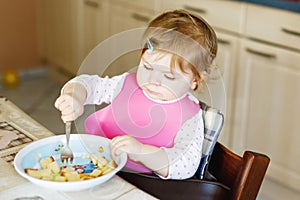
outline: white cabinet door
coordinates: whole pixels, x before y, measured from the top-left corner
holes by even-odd
[[[40,11],[39,10],[40,24],[40,34],[42,45],[42,54],[44,58],[48,63],[57,65],[64,68],[67,72],[76,73],[78,66],[76,60],[78,54],[77,35],[78,28],[77,19],[77,8],[79,0],[44,0],[38,2]]]
[[[144,27],[146,27],[148,23],[152,19],[154,15],[154,11],[152,11],[144,9],[137,9],[133,7],[127,6],[129,7],[124,7],[124,5],[114,4],[112,4],[111,13],[111,17],[110,34],[112,35],[118,33],[122,31],[126,31],[133,28]]]
[[[154,14],[154,10],[151,10],[139,8],[135,8],[125,4],[117,4],[117,2],[111,4],[110,33],[111,37],[121,37],[123,31],[127,32],[134,31],[133,28],[147,27],[148,22],[153,18]],[[122,55],[119,55],[106,71],[104,74],[107,75],[113,75],[122,73],[138,66],[140,55],[140,49],[131,49],[133,50]],[[124,38],[130,41],[123,41],[126,42],[136,43],[140,44],[142,38],[130,37],[132,38]],[[127,44],[121,44],[114,48],[127,48],[122,46]]]
[[[233,36],[219,32],[217,32],[218,42],[218,51],[217,55],[216,60],[217,67],[219,67],[222,78],[223,87],[219,88],[224,90],[222,91],[215,90],[221,98],[218,98],[218,103],[217,107],[224,113],[225,118],[223,130],[220,136],[219,141],[230,148],[232,147],[232,127],[233,115],[234,111],[233,108],[235,104],[234,97],[235,88],[236,84],[236,71],[237,67],[236,62],[239,55],[239,45],[240,39],[234,36]],[[212,76],[212,82],[214,82]]]
[[[219,139],[220,142],[230,148],[231,148],[232,144],[232,127],[233,107],[235,103],[233,95],[235,90],[236,72],[236,61],[238,57],[239,39],[238,37],[233,36],[219,32],[217,32],[218,42],[218,49],[217,56],[215,60],[215,64],[217,65],[217,70],[212,70],[211,73],[210,78],[204,91],[199,94],[198,98],[215,108],[221,110],[225,117],[225,120],[223,129]]]
[[[107,37],[108,37],[109,13],[109,2],[108,2],[104,0],[84,0],[83,3],[83,23],[82,28],[83,34],[81,39],[83,43],[84,52],[83,53],[85,56],[102,41]]]
[[[235,150],[239,153],[246,149],[250,149],[267,154],[271,159],[271,164],[268,172],[268,176],[285,184],[292,188],[299,189],[300,181],[300,151],[299,146],[300,136],[299,132],[300,128],[299,118],[300,108],[300,56],[299,52],[295,52],[250,41],[245,40],[242,42],[238,78],[238,91],[236,96],[237,100],[236,113],[234,125],[235,126],[234,145]]]

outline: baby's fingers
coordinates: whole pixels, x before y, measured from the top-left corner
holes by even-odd
[[[110,147],[112,156],[116,156],[123,152],[124,151],[126,147],[126,143],[120,135],[119,137],[117,137],[113,138],[110,144]]]
[[[62,110],[70,104],[69,101],[70,103],[69,97],[67,95],[63,95],[58,98],[57,99],[55,102],[54,106],[59,110],[61,111]]]
[[[63,100],[62,96],[61,96],[57,98],[54,104],[55,108],[59,109],[60,107],[60,106],[64,100]]]

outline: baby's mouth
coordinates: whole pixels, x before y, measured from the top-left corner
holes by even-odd
[[[148,88],[145,88],[144,90],[148,96],[154,99],[159,100],[163,100],[161,99],[162,97],[161,93],[154,91]]]
[[[146,91],[150,94],[155,95],[159,95],[160,93],[154,91],[147,88]]]

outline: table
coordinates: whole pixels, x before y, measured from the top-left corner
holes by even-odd
[[[85,199],[94,200],[105,199],[110,200],[114,199],[121,200],[125,200],[129,199],[133,200],[138,199],[136,200],[144,199],[148,200],[157,199],[152,196],[132,185],[116,175],[112,179],[105,183],[84,191],[74,192],[69,192],[55,191],[40,187],[31,183],[19,175],[18,175],[13,166],[13,161],[14,157],[19,150],[31,142],[54,135],[53,133],[34,120],[13,103],[4,97],[0,97],[0,130],[7,130],[12,131],[18,135],[18,139],[13,140],[7,147],[0,146],[0,199],[12,199],[19,200],[23,199],[42,200],[80,200]]]

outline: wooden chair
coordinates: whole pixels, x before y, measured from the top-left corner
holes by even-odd
[[[208,168],[209,176],[204,179],[193,178],[185,180],[163,180],[154,175],[138,174],[139,173],[120,172],[118,175],[134,185],[160,199],[187,199],[210,200],[255,200],[257,196],[270,161],[270,159],[265,155],[251,151],[245,151],[242,157],[234,153],[224,146],[217,142],[214,149]]]
[[[270,160],[266,155],[258,153],[251,151],[245,151],[242,157],[237,155],[218,142],[215,146],[210,162],[208,172],[213,175],[218,182],[223,184],[229,188],[228,195],[228,199],[233,200],[255,200],[257,196],[265,175],[267,169],[269,164]]]
[[[171,199],[173,200],[180,199],[223,200],[255,200],[257,196],[266,172],[270,159],[265,155],[250,151],[245,151],[242,157],[234,153],[224,146],[216,141],[223,127],[224,117],[220,111],[207,105],[206,103],[199,101],[199,103],[203,112],[204,127],[204,138],[201,161],[197,172],[194,177],[186,180],[163,180],[154,175],[141,174],[130,172],[119,172],[118,175],[134,185],[160,199]]]

